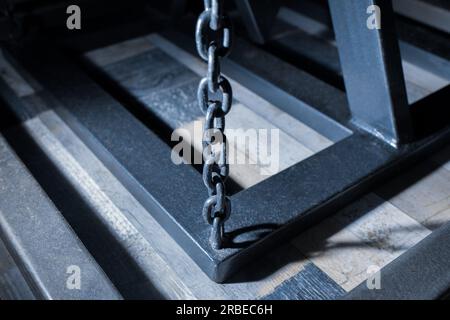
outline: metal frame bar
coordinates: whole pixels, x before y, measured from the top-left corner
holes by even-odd
[[[407,101],[406,90],[397,35],[395,31],[394,13],[391,0],[329,0],[330,8],[335,32],[348,100],[354,122],[362,128],[394,145],[401,143],[408,142],[412,139],[412,125]],[[370,6],[378,6],[381,14],[381,29],[369,29],[367,25],[368,16],[367,11]]]
[[[331,23],[329,24],[316,17],[309,21],[304,21],[309,18],[303,14],[307,12],[299,12],[283,8],[281,12],[287,14],[280,15],[280,19],[304,32],[295,33],[286,37],[276,38],[269,43],[270,50],[278,53],[296,65],[300,66],[307,65],[313,74],[320,74],[335,86],[343,89],[344,85],[339,58],[338,48],[330,42],[334,42],[334,35],[329,36],[332,32]],[[400,38],[399,42],[402,60],[412,63],[445,79],[450,79],[450,62],[448,53],[450,46],[446,45],[446,39],[439,35],[401,18],[396,21],[396,25]],[[325,12],[328,8],[320,8]],[[316,34],[317,29],[322,33]],[[316,35],[322,39],[316,39]],[[309,3],[305,1],[300,3]]]
[[[176,166],[170,160],[170,147],[161,140],[87,78],[67,62],[50,55],[35,60],[38,54],[34,49],[34,59],[25,59],[27,69],[34,70],[39,82],[57,97],[69,111],[59,110],[60,115],[79,136],[86,142],[137,198],[196,262],[213,280],[221,282],[257,255],[303,229],[318,221],[367,190],[370,185],[413,155],[420,154],[449,136],[450,130],[446,130],[419,143],[413,148],[397,149],[369,134],[358,132],[310,158],[263,182],[232,197],[234,211],[226,230],[235,237],[235,247],[217,251],[211,248],[208,241],[209,228],[199,214],[205,194],[200,174],[189,166]],[[67,79],[66,74],[72,74],[71,79]],[[40,61],[39,66],[31,61]],[[124,137],[128,137],[124,146]]]
[[[350,110],[376,129],[386,129],[388,139],[354,125],[343,118],[337,120],[354,132],[321,152],[250,188],[233,195],[233,215],[226,228],[234,240],[233,245],[223,250],[213,250],[209,244],[209,226],[203,222],[200,212],[206,195],[200,173],[190,166],[175,166],[170,159],[170,147],[95,83],[74,64],[59,54],[57,50],[41,38],[35,42],[22,49],[12,50],[17,58],[45,89],[60,101],[64,108],[59,108],[58,113],[196,262],[214,281],[223,282],[239,268],[284,240],[317,222],[365,192],[378,181],[393,173],[403,165],[412,163],[450,139],[450,132],[448,112],[439,100],[450,95],[449,86],[414,105],[408,113],[411,129],[404,130],[402,121],[396,118],[397,114],[406,112],[392,102],[392,95],[400,89],[386,86],[378,88],[388,101],[389,108],[383,109],[383,122],[365,116],[363,107],[350,98]],[[242,80],[269,77],[260,70],[258,75],[248,69],[252,63],[247,61],[247,66],[240,68],[231,65],[237,78]],[[290,90],[279,76],[269,81],[280,89],[280,95],[292,99],[304,100],[300,93],[288,94]],[[379,77],[389,84],[391,68],[379,55],[371,56],[370,50],[366,50],[365,55],[383,64]],[[389,43],[382,33],[377,32],[371,39],[371,46],[389,53]],[[392,140],[403,142],[403,138],[413,133],[417,134],[413,143],[392,145]],[[247,48],[238,44],[235,49],[237,58]],[[306,81],[304,74],[298,73],[299,81]],[[374,111],[377,105],[372,100],[369,104]],[[340,104],[340,110],[345,113],[346,104]],[[346,19],[345,14],[337,19]],[[399,53],[393,50],[394,57]],[[279,61],[277,66],[284,67]],[[317,107],[313,102],[310,107]],[[375,1],[365,3],[381,3]]]

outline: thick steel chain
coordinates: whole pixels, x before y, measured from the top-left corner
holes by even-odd
[[[205,116],[205,121],[203,137],[203,157],[204,161],[203,180],[208,190],[209,196],[205,202],[203,209],[203,216],[206,222],[212,225],[210,241],[213,248],[222,249],[225,244],[224,222],[229,218],[231,211],[231,201],[226,195],[225,182],[229,174],[229,167],[227,161],[227,142],[225,134],[225,116],[230,111],[232,103],[232,90],[229,81],[221,74],[220,65],[220,59],[228,54],[231,47],[232,33],[230,20],[223,13],[223,0],[204,0],[205,11],[198,18],[196,29],[196,44],[198,52],[201,58],[208,62],[207,76],[201,80],[198,90],[198,103]]]

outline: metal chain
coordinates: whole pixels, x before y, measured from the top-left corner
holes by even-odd
[[[210,240],[212,247],[216,249],[222,249],[225,244],[224,222],[229,218],[231,211],[231,201],[226,195],[225,182],[229,174],[229,167],[227,161],[227,140],[224,132],[225,126],[225,116],[230,111],[232,103],[232,90],[229,81],[221,74],[220,65],[220,59],[228,54],[231,48],[231,22],[223,13],[223,0],[204,0],[205,11],[198,18],[196,29],[196,44],[198,52],[201,58],[208,62],[207,76],[200,81],[198,92],[198,99],[199,105],[205,116],[205,121],[203,137],[203,155],[204,161],[203,180],[208,190],[209,196],[203,206],[203,216],[206,222],[212,226]]]

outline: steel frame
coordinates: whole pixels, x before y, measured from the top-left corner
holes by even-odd
[[[450,33],[450,24],[447,22],[450,21],[450,5],[447,1],[433,0],[435,1],[425,0],[396,0],[393,4],[396,11],[405,16],[414,19],[416,19],[428,25],[446,33]]]
[[[275,19],[281,4],[279,0],[235,0],[235,3],[238,9],[248,33],[248,36],[254,41],[258,43],[264,43],[267,39],[269,37],[272,25]]]
[[[393,145],[411,141],[413,135],[411,119],[409,112],[398,40],[395,31],[394,13],[390,1],[382,0],[343,1],[331,0],[329,2],[344,78],[347,95],[354,122],[359,126],[378,136]],[[382,19],[380,29],[368,29],[367,24],[367,9],[371,6],[379,6]]]
[[[0,134],[0,148],[2,160],[0,166],[0,176],[2,180],[2,188],[0,192],[0,255],[3,259],[9,255],[11,259],[10,266],[20,272],[10,274],[5,286],[0,291],[8,289],[8,285],[13,285],[15,289],[7,293],[7,298],[50,299],[122,299],[121,295],[114,286],[68,224],[57,208],[27,169],[25,165],[11,148],[11,140],[18,145],[26,145],[28,138],[27,128],[3,128],[5,135]],[[79,266],[83,273],[84,284],[80,290],[71,290],[61,283],[66,284],[68,266]],[[13,98],[13,94],[9,95],[7,86],[0,79],[0,92],[8,94],[7,99]],[[2,269],[8,265],[8,261],[2,261]],[[28,153],[34,152],[28,149]]]
[[[258,94],[275,88],[277,93],[266,98],[295,117],[302,118],[307,114],[307,123],[335,141],[334,145],[266,180],[232,196],[233,214],[227,225],[227,232],[233,240],[230,246],[221,250],[211,249],[209,242],[209,226],[202,220],[201,211],[206,194],[200,173],[190,166],[176,166],[170,159],[171,148],[116,101],[107,94],[75,65],[47,47],[45,42],[32,45],[33,50],[16,50],[15,55],[38,82],[60,101],[64,107],[57,110],[60,115],[171,235],[211,279],[218,282],[226,281],[234,272],[256,257],[265,253],[278,244],[324,218],[365,192],[376,183],[406,164],[410,164],[450,140],[449,116],[442,99],[450,97],[449,86],[411,106],[405,103],[405,90],[400,67],[400,57],[396,37],[391,28],[393,24],[392,3],[386,0],[329,0],[340,50],[349,104],[337,103],[335,111],[301,101],[283,87],[283,79],[279,77],[272,85],[254,70],[249,72],[251,61],[244,67],[232,61],[225,65],[235,79],[244,81]],[[360,14],[366,17],[366,7],[372,4],[379,5],[386,14],[383,20],[385,27],[380,30],[368,30]],[[243,57],[237,44],[235,57]],[[43,98],[51,104],[51,99],[43,94]],[[344,117],[350,108],[351,118]],[[330,117],[331,113],[337,115],[333,121]],[[311,107],[321,109],[322,113]],[[357,76],[363,76],[359,82]]]

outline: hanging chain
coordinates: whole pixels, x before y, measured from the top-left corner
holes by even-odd
[[[225,182],[229,174],[229,167],[227,161],[227,142],[225,134],[225,116],[230,111],[232,103],[232,90],[229,81],[221,74],[220,65],[220,59],[229,53],[231,46],[231,24],[228,18],[223,15],[223,0],[204,0],[205,11],[198,18],[196,29],[196,44],[198,52],[201,58],[208,62],[207,76],[201,80],[198,90],[198,103],[205,116],[205,121],[203,137],[203,157],[204,161],[203,180],[208,190],[209,196],[205,202],[203,209],[203,217],[208,224],[212,225],[210,241],[213,248],[220,249],[224,247],[225,241],[224,223],[229,218],[231,211],[231,201],[226,195]]]

